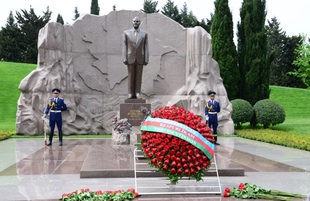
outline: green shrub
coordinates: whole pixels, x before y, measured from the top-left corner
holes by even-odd
[[[254,126],[257,124],[261,124],[265,127],[263,128],[268,128],[271,124],[272,126],[283,123],[285,120],[285,112],[283,108],[279,104],[268,99],[264,99],[259,101],[253,106],[254,114],[252,121],[252,125]]]
[[[253,110],[252,106],[248,101],[241,99],[236,99],[231,101],[232,107],[233,108],[232,115],[232,119],[237,126],[237,128],[241,128],[242,124],[251,121],[253,114]]]

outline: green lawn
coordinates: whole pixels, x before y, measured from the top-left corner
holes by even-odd
[[[0,77],[1,75],[0,84],[0,131],[15,131],[15,123],[17,107],[17,102],[19,98],[20,94],[20,90],[18,88],[20,83],[23,78],[27,76],[30,72],[36,69],[36,64],[13,63],[9,62],[0,62]]]
[[[306,134],[310,134],[310,89],[304,89],[284,87],[274,86],[270,86],[271,92],[270,99],[276,102],[281,105],[284,109],[286,113],[286,118],[284,123],[276,126],[270,127],[273,129],[290,131],[295,133]]]

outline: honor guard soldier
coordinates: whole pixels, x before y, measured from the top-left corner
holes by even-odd
[[[217,141],[217,135],[218,119],[218,115],[217,115],[220,111],[220,105],[218,101],[214,100],[215,98],[216,93],[213,91],[209,91],[208,94],[210,98],[207,102],[205,108],[206,123],[208,124],[209,128],[212,128],[213,130],[213,134],[215,135],[214,140],[215,138],[215,143],[216,145],[220,145]]]
[[[60,90],[58,88],[54,88],[53,90],[52,88],[53,98],[49,99],[48,103],[43,116],[42,117],[44,119],[49,112],[49,123],[50,127],[49,142],[47,145],[48,146],[52,145],[53,136],[55,127],[55,124],[57,124],[57,126],[59,133],[59,146],[62,146],[62,139],[63,135],[62,130],[62,111],[68,110],[67,109],[67,107],[65,103],[64,104],[64,99],[60,98],[59,97]]]

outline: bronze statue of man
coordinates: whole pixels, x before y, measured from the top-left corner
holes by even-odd
[[[123,38],[123,64],[127,65],[128,73],[128,98],[132,99],[141,98],[141,89],[142,79],[143,65],[147,65],[149,60],[148,37],[148,33],[140,29],[139,28],[141,22],[138,17],[133,17],[133,28],[129,30],[124,31]]]

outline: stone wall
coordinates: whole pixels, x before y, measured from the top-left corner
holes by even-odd
[[[132,28],[132,18],[138,15],[141,20],[140,28],[148,32],[150,57],[148,65],[144,67],[142,89],[142,97],[152,105],[152,111],[168,104],[176,104],[204,117],[204,106],[207,99],[207,90],[215,90],[222,109],[219,115],[218,134],[234,134],[234,127],[231,117],[232,106],[228,99],[220,74],[218,64],[212,57],[211,37],[202,27],[186,28],[160,13],[148,14],[138,11],[113,11],[105,16],[86,15],[80,16],[72,25],[68,24],[64,25],[54,22],[49,23],[40,30],[38,38],[38,60],[37,69],[33,71],[22,80],[19,87],[21,93],[18,103],[18,108],[16,122],[16,132],[28,135],[34,135],[43,133],[43,123],[41,117],[47,104],[47,100],[52,97],[51,90],[56,87],[61,89],[60,97],[64,98],[69,110],[63,113],[63,134],[94,134],[111,133],[113,125],[112,121],[119,112],[119,104],[124,102],[127,97],[127,67],[122,62],[122,37],[123,31]]]

